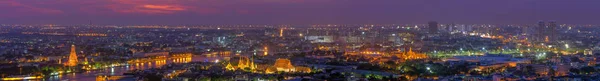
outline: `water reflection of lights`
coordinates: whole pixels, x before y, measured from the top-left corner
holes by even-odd
[[[143,67],[146,69],[151,68],[159,68],[163,66],[168,64],[175,63],[175,62],[171,60],[181,59],[182,60],[180,63],[196,61],[201,61],[206,59],[210,59],[211,58],[202,57],[191,56],[187,57],[170,57],[162,59],[156,59],[148,60],[137,62],[130,62],[119,64],[117,63],[115,67],[122,67],[120,68],[116,68],[114,69],[114,73],[115,75],[119,75],[128,71],[133,70],[145,70],[143,69],[139,69]],[[111,75],[111,68],[102,68],[105,66],[110,66],[108,65],[102,65],[98,66],[94,65],[90,65],[93,67],[97,67],[96,69],[92,70],[88,70],[81,73],[69,73],[59,74],[59,75],[46,78],[46,80],[54,81],[65,80],[71,80],[84,81],[89,80],[96,79],[97,75],[96,77],[95,75],[107,74],[105,75]],[[140,66],[139,63],[140,65],[143,61],[144,65],[145,66]],[[73,76],[78,75],[80,76],[75,77]],[[68,76],[66,77],[61,77],[63,76]],[[211,61],[215,61],[213,60],[208,60]],[[89,63],[92,64],[94,63]],[[149,64],[144,64],[147,63]],[[137,66],[135,65],[138,64]],[[62,71],[65,72],[67,71]],[[89,76],[92,75],[94,76]]]
[[[111,74],[114,74],[115,70],[114,72],[114,68],[111,68]]]
[[[188,63],[192,61],[191,59],[193,58],[189,57],[186,57],[184,58],[177,58],[173,59],[173,63]]]
[[[40,76],[32,76],[28,77],[9,77],[1,78],[1,80],[23,80],[38,79],[42,77]]]
[[[140,62],[134,64],[136,65],[132,67],[126,66],[131,70],[137,69],[154,68],[158,68],[163,66],[167,64],[168,63],[188,63],[192,61],[192,57],[190,55],[189,57],[175,58],[175,57],[170,59],[170,60],[167,61],[167,59],[157,59],[153,61],[145,62]],[[169,61],[171,62],[168,62]]]

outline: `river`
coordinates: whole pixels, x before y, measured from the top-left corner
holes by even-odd
[[[75,73],[69,73],[48,77],[47,77],[42,80],[59,81],[96,81],[96,77],[99,75],[103,75],[120,76],[122,75],[130,70],[136,70],[134,69],[143,70],[153,68],[158,68],[168,64],[177,63],[199,62],[206,62],[213,61],[217,59],[221,59],[218,57],[210,57],[198,56],[194,56],[192,57],[184,58],[180,58],[165,60],[158,60],[153,62],[143,63],[130,64],[126,66],[112,67],[96,70],[83,72]],[[132,77],[125,77],[127,78],[122,78],[119,80],[127,80],[125,81],[136,80]]]

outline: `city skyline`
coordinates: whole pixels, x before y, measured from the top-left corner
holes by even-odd
[[[28,0],[4,0],[0,2],[9,5],[0,5],[0,9],[7,13],[0,14],[0,24],[84,24],[113,25],[191,25],[214,24],[353,24],[357,23],[372,24],[390,24],[394,23],[417,24],[424,24],[424,22],[433,21],[444,23],[487,24],[526,24],[533,23],[540,20],[552,20],[567,24],[600,24],[597,15],[600,11],[594,11],[594,5],[599,5],[600,1],[586,0],[574,0],[570,1],[556,0],[514,0],[492,1],[468,0],[456,1],[434,0],[381,1],[344,1],[322,0],[298,0],[280,1],[274,0],[252,1],[235,0],[231,1],[213,1],[189,0],[171,1],[149,0],[72,0],[50,1]]]
[[[56,81],[600,81],[600,19],[598,7],[600,0],[0,0],[0,81],[21,81],[25,80]]]

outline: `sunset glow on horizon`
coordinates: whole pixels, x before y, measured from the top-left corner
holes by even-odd
[[[600,11],[593,11],[596,5],[600,5],[600,1],[592,0],[578,0],[574,1],[552,0],[536,1],[538,0],[510,0],[492,1],[470,0],[455,1],[439,0],[408,0],[362,1],[314,0],[0,0],[0,10],[4,10],[0,15],[0,22],[7,24],[74,24],[89,23],[83,21],[93,21],[99,24],[122,24],[126,23],[145,24],[249,24],[323,24],[336,23],[340,24],[349,23],[418,23],[433,20],[460,23],[484,23],[493,24],[516,23],[530,23],[530,21],[545,20],[557,20],[569,23],[597,24],[598,20],[595,14],[600,14]],[[559,7],[554,4],[565,3]],[[569,17],[565,17],[560,15],[574,15]],[[51,20],[60,18],[65,20]],[[457,21],[452,19],[462,19]]]

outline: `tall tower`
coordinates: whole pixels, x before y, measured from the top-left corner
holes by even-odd
[[[551,40],[556,40],[557,37],[556,36],[557,31],[556,33],[556,31],[557,25],[555,21],[550,21],[547,26],[546,30],[546,34],[549,38]]]
[[[268,55],[269,50],[267,46],[264,46],[263,51],[265,53],[263,53],[265,56]]]
[[[448,32],[453,32],[455,25],[456,24],[449,24],[447,27],[448,31],[447,29]]]
[[[71,49],[68,60],[68,62],[64,65],[69,66],[76,66],[78,62],[78,59],[76,53],[75,45],[73,45],[72,44]]]
[[[279,37],[283,37],[284,29],[285,28],[280,28],[279,31]]]
[[[256,68],[256,66],[254,62],[254,56],[251,56],[250,62],[250,66],[249,66],[252,71],[253,69],[253,72]]]
[[[548,36],[544,33],[546,32],[546,27],[547,27],[545,23],[546,22],[540,21],[538,23],[538,27],[536,27],[536,35],[535,35],[537,40],[546,40],[544,39]]]
[[[429,28],[429,33],[438,33],[438,22],[433,21],[429,21],[431,22],[428,22]]]

